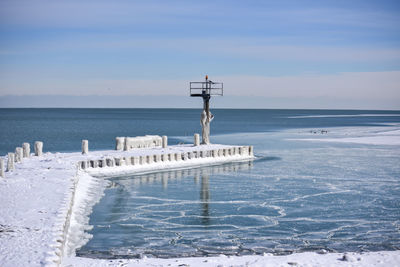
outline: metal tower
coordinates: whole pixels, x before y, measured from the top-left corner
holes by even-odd
[[[209,109],[209,101],[212,96],[223,96],[223,83],[218,82],[214,82],[208,79],[207,74],[204,82],[190,82],[190,97],[203,97],[203,109],[200,122],[202,127],[202,144],[210,144],[210,138],[209,140],[210,130],[210,123],[214,117],[211,113]]]

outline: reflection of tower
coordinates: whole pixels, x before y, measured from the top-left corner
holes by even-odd
[[[200,176],[200,173],[198,172],[197,171],[194,175],[194,182],[197,186],[198,185],[200,178],[199,180]]]
[[[168,186],[168,179],[169,173],[167,172],[163,172],[161,175],[161,177],[163,189],[166,189]]]
[[[209,175],[207,174],[202,174],[201,181],[201,187],[200,196],[202,207],[202,220],[203,224],[208,225],[209,223],[209,202],[210,198],[209,183]]]
[[[164,190],[167,189],[168,185],[168,178],[167,178],[163,176],[161,180],[162,180],[162,186]]]

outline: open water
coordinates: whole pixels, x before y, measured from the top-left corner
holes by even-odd
[[[400,111],[278,110],[212,110],[215,116],[212,126],[212,143],[254,145],[257,158],[251,161],[109,179],[103,198],[94,207],[90,219],[92,239],[76,253],[81,256],[104,258],[167,257],[262,254],[267,253],[281,254],[305,251],[327,252],[396,250],[400,249]],[[148,134],[168,135],[170,143],[191,143],[193,132],[200,132],[200,110],[182,109],[0,109],[0,150],[3,155],[23,142],[44,141],[44,151],[80,151],[81,139],[89,139],[90,150],[113,149],[115,136],[132,136]]]
[[[168,135],[172,144],[180,141],[174,136],[192,136],[195,131],[201,133],[200,122],[200,110],[196,109],[0,109],[0,155],[14,151],[16,146],[21,146],[23,142],[44,141],[44,150],[54,152],[64,152],[81,151],[81,140],[88,139],[91,150],[114,149],[115,136],[136,136],[148,134]],[[216,109],[211,112],[216,116],[211,126],[211,135],[250,132],[265,132],[278,131],[283,129],[304,128],[317,128],[341,126],[366,126],[377,125],[381,123],[400,122],[400,116],[344,117],[337,117],[333,115],[356,115],[361,114],[400,115],[400,111],[350,111],[328,110],[249,110],[227,109]],[[315,115],[326,115],[334,117],[316,117],[312,118],[304,117],[296,118],[296,116],[312,116]]]

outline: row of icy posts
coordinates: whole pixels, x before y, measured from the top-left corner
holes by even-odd
[[[8,153],[7,169],[6,167],[5,169],[4,160],[0,158],[0,177],[5,177],[5,171],[10,172],[14,170],[15,168],[15,162],[20,163],[22,162],[23,158],[29,158],[30,156],[30,144],[28,143],[23,143],[22,147],[18,147],[15,149],[15,153]],[[43,142],[37,141],[34,143],[35,155],[36,156],[42,156],[43,152]]]
[[[134,156],[114,158],[106,158],[98,160],[79,161],[79,168],[83,170],[89,168],[99,168],[121,166],[135,166],[156,163],[176,162],[189,160],[198,158],[223,157],[233,156],[237,155],[246,156],[253,156],[253,146],[236,146],[227,148],[219,149],[182,152],[162,154],[154,154],[150,155]]]
[[[194,146],[200,146],[200,135],[197,133],[195,133],[194,136]],[[248,146],[249,150],[248,155],[254,156],[253,146]],[[241,151],[240,154],[241,155],[242,155]],[[235,150],[235,147],[234,148]],[[239,148],[240,150],[240,147]]]
[[[235,146],[235,147],[211,150],[193,151],[183,153],[177,152],[179,153],[160,154],[140,156],[115,158],[108,158],[97,160],[79,161],[79,167],[80,169],[109,167],[131,165],[140,165],[161,162],[169,162],[185,160],[196,158],[217,157],[224,157],[238,155],[247,155],[252,156],[254,155],[253,146],[240,146],[242,147]],[[122,150],[126,141],[126,137],[116,137],[116,150]],[[88,140],[82,140],[82,154],[88,154],[89,150],[88,145]],[[194,136],[194,146],[200,146],[200,135],[196,133]],[[168,140],[167,136],[162,136],[162,148],[166,148],[168,144]]]

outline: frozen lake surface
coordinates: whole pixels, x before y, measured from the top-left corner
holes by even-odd
[[[321,134],[321,130],[299,129],[262,133],[242,133],[215,136],[212,141],[234,144],[248,143],[255,146],[257,160],[189,170],[181,170],[110,179],[105,195],[95,207],[90,219],[92,239],[76,253],[80,256],[102,258],[172,257],[261,254],[265,253],[282,254],[307,251],[332,252],[398,250],[400,246],[400,151],[399,145],[377,144],[370,139],[377,136],[384,140],[400,140],[399,124],[389,126],[328,128],[328,133]]]

